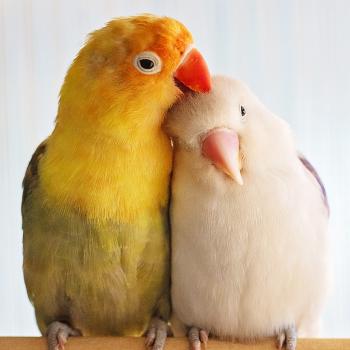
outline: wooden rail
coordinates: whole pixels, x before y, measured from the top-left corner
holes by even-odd
[[[143,338],[100,337],[99,337],[81,337],[77,338],[70,338],[65,348],[67,350],[145,350],[144,342]],[[46,339],[38,337],[0,337],[0,350],[46,350]],[[350,339],[298,339],[297,350],[350,350]],[[208,343],[207,350],[276,350],[275,344],[273,340],[265,340],[261,342],[253,344],[243,344],[211,340]],[[182,338],[168,338],[165,350],[189,350],[187,340]]]

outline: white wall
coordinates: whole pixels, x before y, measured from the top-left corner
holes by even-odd
[[[207,59],[212,72],[228,74],[246,81],[271,110],[284,117],[294,128],[301,149],[317,167],[328,189],[331,208],[331,234],[335,255],[334,261],[336,285],[325,316],[324,336],[350,336],[350,168],[350,118],[348,107],[350,100],[350,2],[345,0],[266,0],[204,1],[182,0],[126,1],[110,0],[55,0],[0,0],[0,263],[0,335],[38,335],[33,315],[33,309],[27,299],[21,269],[22,260],[20,203],[21,199],[21,181],[26,167],[35,146],[52,131],[57,105],[57,95],[67,67],[83,43],[87,33],[101,26],[112,17],[148,12],[173,16],[184,22],[194,34],[197,45]]]

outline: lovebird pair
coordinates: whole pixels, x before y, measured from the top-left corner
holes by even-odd
[[[227,339],[256,339],[267,336],[276,336],[279,347],[296,348],[296,333],[314,335],[328,287],[327,234],[328,208],[324,189],[313,167],[297,153],[290,130],[283,121],[269,112],[241,83],[222,77],[211,79],[204,59],[193,46],[190,32],[179,22],[171,18],[143,15],[114,20],[92,34],[70,67],[61,90],[55,130],[35,151],[25,174],[22,206],[24,257],[23,269],[28,295],[33,304],[40,331],[47,336],[49,350],[63,349],[69,336],[94,335],[146,336],[146,345],[156,350],[164,348],[171,316],[170,295],[170,273],[172,278],[173,328],[174,335],[187,334],[192,349],[199,349],[210,335]],[[169,203],[170,186],[173,195]],[[172,238],[172,252],[168,251]]]

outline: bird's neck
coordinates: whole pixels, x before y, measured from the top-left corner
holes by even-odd
[[[110,128],[98,123],[95,129],[90,127],[77,128],[75,124],[63,123],[59,117],[55,130],[48,140],[46,154],[42,161],[42,186],[48,197],[65,208],[73,207],[91,219],[105,220],[116,219],[122,222],[132,222],[137,217],[148,216],[160,207],[167,205],[169,176],[171,170],[172,152],[170,141],[157,123],[148,121],[142,124],[141,120],[147,119],[144,114],[142,118],[135,113],[129,115],[130,123],[119,123],[119,128],[106,117],[103,122],[111,122]],[[149,119],[160,120],[161,116],[150,115]],[[114,118],[122,118],[125,116],[115,115]]]

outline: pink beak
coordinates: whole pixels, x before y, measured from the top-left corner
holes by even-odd
[[[240,170],[241,170],[241,163],[239,151],[239,139],[237,133],[232,130],[224,128],[215,129],[206,134],[202,140],[202,154],[212,162],[216,167],[234,180],[240,185],[243,185],[243,181]]]

